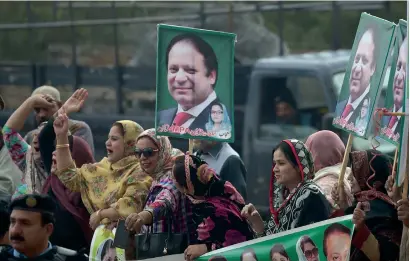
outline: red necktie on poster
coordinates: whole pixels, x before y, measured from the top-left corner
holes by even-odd
[[[392,116],[389,122],[388,127],[390,129],[392,129],[397,121],[398,119],[398,117],[396,116]]]
[[[176,117],[174,118],[173,125],[180,126],[182,125],[188,120],[192,117],[192,115],[188,113],[184,112],[179,112],[181,113],[177,113]]]
[[[353,111],[353,106],[351,104],[347,104],[343,112],[341,117],[344,119],[345,118]]]

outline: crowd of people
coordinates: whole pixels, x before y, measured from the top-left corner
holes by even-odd
[[[156,135],[155,129],[144,130],[138,123],[126,120],[116,122],[111,126],[106,143],[107,156],[97,162],[94,158],[94,147],[91,129],[85,122],[70,120],[69,115],[80,110],[89,95],[85,89],[79,89],[63,104],[58,90],[50,86],[41,86],[10,116],[0,133],[0,260],[34,260],[38,261],[67,260],[86,260],[94,230],[101,225],[111,229],[117,226],[119,220],[125,220],[125,226],[131,235],[147,232],[182,234],[184,239],[176,252],[184,253],[185,260],[193,260],[207,252],[256,238],[271,235],[336,217],[352,214],[355,227],[350,252],[336,256],[328,248],[326,260],[379,261],[408,260],[408,199],[402,199],[400,189],[395,185],[391,159],[376,150],[350,152],[350,164],[347,168],[342,188],[337,184],[346,147],[335,133],[325,130],[312,134],[305,142],[294,139],[287,139],[278,144],[272,144],[272,170],[269,195],[260,195],[270,199],[270,218],[264,221],[252,202],[246,203],[246,185],[247,171],[239,155],[226,143],[195,140],[193,153],[185,153],[172,146],[168,137]],[[318,260],[318,250],[307,237],[299,242],[298,256],[304,260]],[[23,138],[20,134],[26,120],[33,111],[39,126]],[[272,247],[271,260],[289,260],[279,245]],[[127,260],[134,260],[138,250],[132,242],[126,252]],[[256,260],[255,252],[250,251],[242,255],[241,260]]]

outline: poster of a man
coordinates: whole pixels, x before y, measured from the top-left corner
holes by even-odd
[[[233,75],[235,34],[175,26],[165,25],[158,25],[157,89],[157,102],[156,129],[158,134],[183,138],[208,139],[228,141],[233,141]]]
[[[395,47],[389,81],[388,88],[388,94],[386,98],[386,104],[385,104],[389,111],[394,112],[403,112],[405,88],[408,88],[407,83],[406,74],[407,68],[408,48],[407,27],[407,23],[401,20],[396,31],[396,36]],[[403,124],[402,116],[384,116],[382,123],[381,136],[385,139],[398,145]]]
[[[344,79],[341,93],[338,100],[335,111],[335,117],[333,121],[334,126],[345,130],[361,137],[368,137],[367,131],[369,124],[360,123],[360,130],[356,123],[361,116],[363,103],[368,103],[368,114],[372,115],[381,80],[383,77],[387,57],[394,31],[394,24],[388,21],[363,13],[361,17],[352,50],[349,62]]]

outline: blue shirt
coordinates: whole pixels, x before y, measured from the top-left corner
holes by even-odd
[[[13,256],[17,258],[27,258],[26,256],[20,253],[16,250],[14,248],[13,252]],[[42,252],[39,256],[40,256],[46,253],[52,249],[52,246],[50,242],[48,242],[48,246],[46,250]]]

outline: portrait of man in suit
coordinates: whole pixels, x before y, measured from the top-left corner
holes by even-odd
[[[391,111],[394,112],[403,112],[404,98],[406,78],[406,73],[408,52],[408,48],[407,35],[401,45],[399,49],[393,82],[392,92],[391,96],[393,99],[393,107],[388,109]],[[402,121],[400,121],[401,117],[399,116],[385,116],[383,119],[383,126],[387,127],[385,134],[388,138],[393,140],[398,141],[399,137],[398,133],[401,131],[401,127]]]
[[[166,50],[166,63],[168,92],[178,105],[168,109],[158,111],[157,119],[159,127],[165,124],[191,129],[189,130],[201,129],[206,131],[206,124],[209,120],[213,102],[217,101],[221,103],[215,91],[215,87],[218,79],[218,59],[211,45],[199,36],[191,33],[186,33],[175,36],[170,42]]]
[[[337,117],[339,117],[345,121],[345,124],[353,123],[354,124],[359,116],[364,100],[369,97],[371,79],[376,69],[376,44],[375,29],[369,27],[362,35],[358,44],[351,69],[351,72],[349,82],[349,96],[347,99],[339,101],[337,104],[335,112]]]

